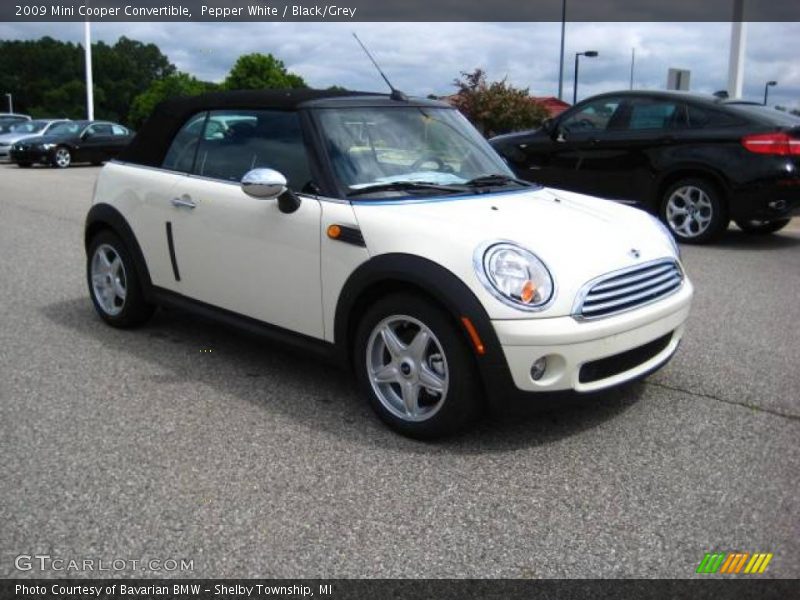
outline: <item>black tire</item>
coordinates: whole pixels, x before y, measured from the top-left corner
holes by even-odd
[[[785,218],[770,221],[750,220],[737,220],[735,221],[738,227],[743,231],[749,234],[760,235],[766,235],[774,233],[786,227],[790,222],[792,218]]]
[[[68,168],[72,163],[72,158],[70,149],[65,146],[58,146],[53,152],[51,158],[51,165],[56,168]]]
[[[154,314],[155,306],[146,302],[132,256],[123,242],[117,235],[110,231],[104,230],[97,234],[90,243],[87,254],[87,283],[91,299],[96,311],[105,322],[112,326],[120,328],[132,328],[143,324]],[[94,285],[92,269],[96,254],[101,246],[111,250],[104,250],[104,255],[107,259],[115,253],[121,261],[121,274],[119,278],[126,293],[124,299],[116,303],[113,311],[109,311],[98,296],[99,292]]]
[[[421,296],[411,293],[397,293],[380,299],[366,311],[357,328],[353,349],[353,359],[358,383],[378,416],[391,428],[400,434],[419,439],[432,439],[450,435],[460,430],[477,416],[482,405],[483,393],[475,362],[464,335],[458,328],[453,318],[439,306]],[[434,393],[417,379],[418,403],[422,409],[433,412],[422,420],[413,420],[409,417],[402,418],[388,406],[389,387],[396,392],[395,398],[402,403],[400,384],[393,382],[373,385],[368,363],[380,354],[394,366],[397,378],[407,382],[408,378],[416,378],[416,373],[401,375],[403,361],[391,357],[387,346],[380,346],[385,338],[375,332],[379,325],[396,317],[409,317],[424,325],[433,335],[427,347],[430,353],[424,369],[438,368],[437,374],[446,382],[445,393]],[[407,350],[411,348],[409,336],[413,339],[416,325],[409,323],[407,333],[400,326],[396,331],[399,337],[406,335]],[[369,345],[374,333],[377,341]],[[376,391],[383,384],[385,392]]]
[[[30,168],[32,165],[32,163],[30,162],[17,162],[17,166],[20,168]]]
[[[707,179],[699,178],[684,178],[669,186],[662,195],[659,211],[660,218],[668,227],[677,241],[685,243],[703,244],[718,238],[727,228],[730,220],[722,193],[716,185]],[[682,217],[672,211],[681,208],[681,201],[690,213]]]

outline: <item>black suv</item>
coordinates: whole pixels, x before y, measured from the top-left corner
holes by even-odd
[[[706,242],[726,229],[731,218],[746,232],[771,233],[783,228],[800,209],[800,118],[764,106],[739,102],[722,103],[714,99],[680,92],[646,92],[629,91],[602,94],[583,101],[553,120],[547,120],[539,130],[497,136],[489,142],[505,157],[519,177],[542,184],[636,204],[660,216],[680,242]]]

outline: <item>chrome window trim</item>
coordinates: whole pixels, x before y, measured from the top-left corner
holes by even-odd
[[[646,262],[601,275],[590,280],[581,287],[573,304],[571,315],[576,321],[593,321],[613,316],[640,308],[662,300],[669,297],[682,289],[685,282],[685,274],[679,260],[672,258],[663,258]],[[581,314],[581,310],[588,294],[594,287],[603,281],[629,273],[659,266],[660,265],[675,266],[680,277],[680,283],[674,290],[651,300],[626,308],[596,316],[586,316]]]

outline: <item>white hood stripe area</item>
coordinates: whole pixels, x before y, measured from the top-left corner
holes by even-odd
[[[479,246],[501,240],[509,240],[530,250],[545,263],[553,277],[557,292],[552,304],[534,317],[554,317],[572,314],[577,296],[587,282],[610,273],[662,258],[676,258],[671,242],[647,214],[640,210],[609,201],[573,193],[539,188],[464,196],[444,196],[422,199],[354,202],[353,206],[370,254],[401,253],[418,255],[438,263],[458,276],[471,287],[493,319],[518,319],[533,318],[531,314],[509,307],[488,292],[478,278],[473,265],[473,254]]]

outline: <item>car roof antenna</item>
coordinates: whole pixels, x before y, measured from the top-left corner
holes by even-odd
[[[366,47],[357,36],[355,32],[351,33],[373,64],[390,89],[391,91],[390,98],[393,100],[405,102],[409,100],[407,95],[393,86],[376,61]]]

